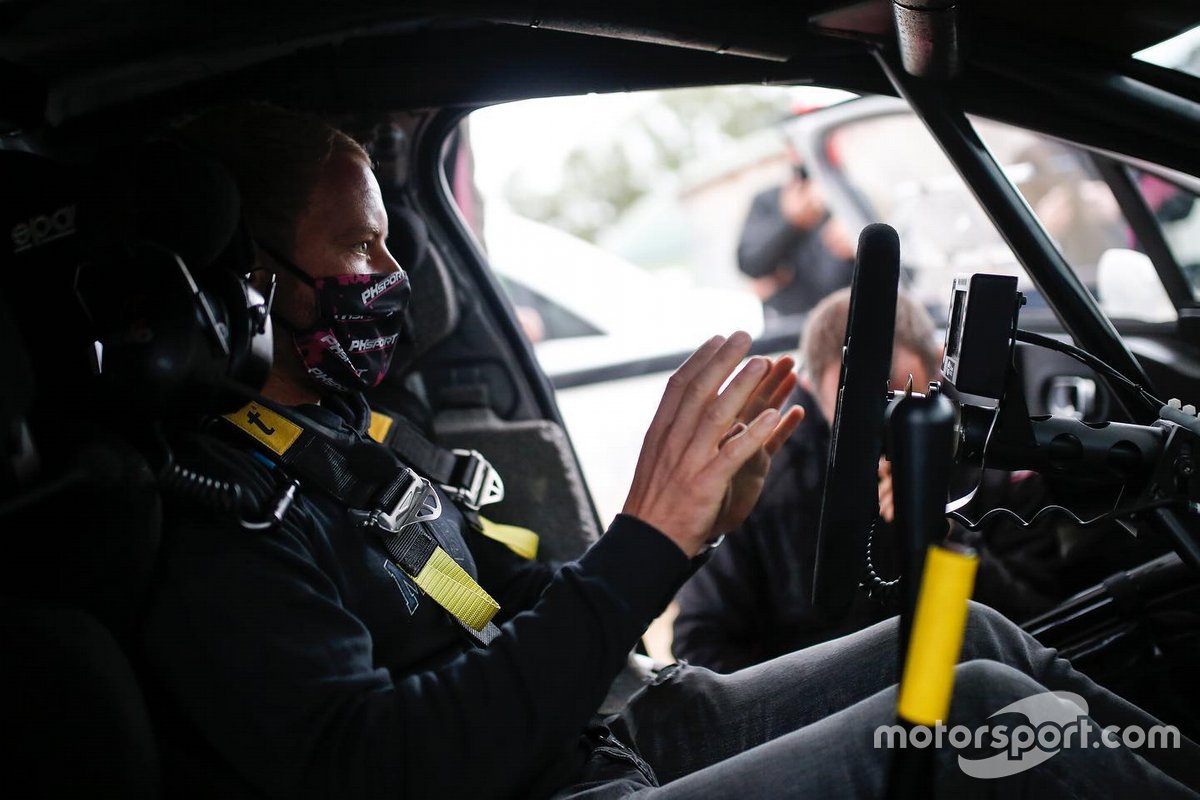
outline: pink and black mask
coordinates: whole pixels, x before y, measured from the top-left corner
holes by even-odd
[[[411,287],[405,270],[313,278],[289,260],[271,250],[263,248],[279,263],[300,280],[313,288],[318,301],[318,316],[313,325],[302,330],[275,316],[276,321],[291,334],[294,345],[308,374],[321,385],[338,392],[349,393],[372,388],[378,385],[386,375],[402,331]]]

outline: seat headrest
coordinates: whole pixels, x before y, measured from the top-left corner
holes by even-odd
[[[401,358],[394,360],[389,380],[400,380],[412,365],[413,361],[449,336],[457,327],[459,319],[459,305],[455,282],[434,247],[430,246],[428,228],[416,213],[395,203],[385,203],[389,221],[388,248],[399,264],[408,272],[412,288],[412,298],[406,313],[410,346]]]
[[[3,243],[0,247],[0,288],[7,303],[9,325],[22,332],[27,346],[36,348],[29,377],[36,376],[38,386],[45,391],[55,391],[88,372],[87,319],[78,303],[74,302],[73,283],[76,268],[86,251],[81,230],[83,214],[78,170],[48,158],[24,152],[0,151],[0,173],[6,190],[0,193],[0,228],[3,232]]]
[[[178,254],[192,273],[198,274],[215,262],[230,244],[239,228],[241,210],[238,190],[228,171],[213,159],[173,141],[158,140],[108,152],[89,175],[85,203],[88,210],[86,233],[93,247],[140,241],[158,244]]]
[[[8,245],[0,253],[0,269],[17,325],[30,344],[38,387],[50,399],[79,394],[79,385],[93,379],[96,340],[104,343],[105,376],[110,362],[134,369],[132,384],[115,387],[157,403],[179,396],[208,397],[192,391],[198,382],[213,385],[227,375],[257,388],[269,365],[269,335],[250,319],[254,304],[238,275],[249,270],[254,254],[241,222],[239,194],[231,177],[216,161],[179,143],[155,141],[101,152],[89,163],[68,164],[25,153],[0,153],[0,171],[9,190],[0,197],[0,223],[10,232]],[[195,297],[197,285],[204,294],[202,301]],[[120,351],[126,358],[109,359]],[[201,315],[191,309],[200,303]]]
[[[216,161],[172,141],[153,142],[105,151],[90,165],[67,164],[29,153],[0,151],[0,171],[7,189],[0,197],[0,227],[9,233],[7,245],[0,253],[0,266],[6,277],[50,267],[72,269],[85,257],[94,257],[98,250],[138,240],[153,242],[178,253],[193,272],[209,266],[225,251],[239,228],[240,200],[234,181]]]
[[[0,173],[3,177],[5,191],[0,193],[0,227],[5,233],[5,245],[0,252],[0,267],[8,279],[21,270],[36,269],[79,253],[78,209],[80,197],[79,182],[73,170],[58,162],[31,153],[0,150]]]
[[[389,236],[387,244],[392,255],[407,272],[412,273],[422,265],[427,255],[429,240],[428,229],[423,220],[411,210],[394,203],[387,203],[386,208],[389,224]]]
[[[35,382],[23,336],[9,309],[2,283],[0,283],[0,341],[5,343],[4,383],[5,389],[0,394],[0,425],[6,428],[11,421],[25,416],[33,403]]]

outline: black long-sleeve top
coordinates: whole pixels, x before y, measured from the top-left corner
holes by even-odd
[[[153,681],[201,746],[193,747],[190,782],[229,784],[228,776],[266,796],[341,797],[517,797],[577,749],[578,738],[637,639],[689,573],[689,559],[663,534],[632,517],[618,516],[606,534],[578,560],[558,568],[522,561],[501,545],[472,532],[449,501],[432,526],[441,545],[499,601],[506,617],[501,634],[486,650],[470,647],[457,624],[387,560],[378,537],[359,526],[336,501],[313,490],[303,492],[280,526],[269,533],[251,532],[201,512],[177,511],[168,518],[164,559],[144,635],[146,661]],[[234,477],[256,498],[270,497],[278,483],[272,468],[236,445],[205,439],[192,462],[212,474]],[[334,405],[342,419],[317,406],[298,409],[345,435],[365,438],[365,404]]]
[[[788,282],[763,303],[775,315],[788,316],[806,313],[827,295],[850,284],[853,262],[836,257],[824,244],[821,238],[821,228],[827,219],[811,229],[799,229],[783,217],[779,207],[781,186],[763,191],[754,197],[740,236],[737,254],[739,269],[749,277],[756,278],[783,272]]]

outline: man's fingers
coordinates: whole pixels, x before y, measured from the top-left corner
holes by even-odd
[[[670,447],[672,437],[676,448],[675,452],[682,452],[683,447],[695,437],[701,414],[709,414],[713,420],[712,406],[718,390],[748,352],[751,342],[750,335],[738,330],[722,344],[691,381],[682,387],[680,398],[667,434],[666,446]],[[735,418],[746,397],[765,372],[765,368],[760,365],[747,376],[753,378],[753,382],[741,395],[741,403],[727,416],[727,420],[715,437],[723,435]],[[735,378],[726,389],[726,394],[736,384],[743,388],[746,380]]]
[[[777,453],[784,443],[793,433],[805,416],[805,409],[801,406],[797,405],[791,407],[783,414],[781,419],[764,444],[764,449],[768,455],[773,456]]]
[[[885,490],[881,484],[881,490],[879,494],[879,514],[886,522],[892,522],[894,515],[894,498],[890,486]]]
[[[798,383],[798,377],[790,368],[782,380],[775,388],[771,396],[766,403],[766,407],[771,407],[782,409],[794,391]]]
[[[771,407],[780,408],[794,388],[796,379],[793,371],[794,361],[789,357],[782,357],[772,363],[770,370],[757,387],[749,400],[737,417],[743,421],[752,420],[765,409]]]
[[[714,356],[727,342],[726,337],[719,335],[712,337],[697,349],[672,375],[669,380],[655,417],[664,417],[668,422],[675,414],[687,388],[711,361]]]
[[[753,358],[739,371],[718,396],[707,404],[695,427],[689,443],[694,446],[697,453],[708,449],[714,440],[720,441],[733,423],[739,421],[739,412],[746,406],[747,401],[768,371],[768,360],[761,358]]]
[[[746,424],[739,421],[734,423],[734,424],[725,435],[719,444],[719,446],[723,446],[728,440],[746,430],[747,426]]]
[[[670,376],[658,407],[644,437],[626,504],[626,510],[640,503],[655,477],[663,472],[664,442],[675,421],[679,408],[692,385],[714,357],[727,343],[726,337],[717,334],[703,344]]]
[[[724,336],[717,335],[711,338],[698,348],[670,377],[654,416],[645,436],[641,453],[643,457],[657,449],[659,442],[673,421],[686,390],[689,385],[709,362],[726,341]],[[643,461],[639,457],[639,467]]]
[[[893,485],[889,475],[883,476],[878,486],[879,514],[886,521],[891,522],[894,516],[894,496]]]
[[[746,356],[752,343],[751,337],[745,331],[736,331],[720,346],[709,360],[695,375],[684,392],[683,405],[698,403],[714,395],[738,365]]]
[[[745,430],[729,439],[720,450],[716,461],[720,480],[730,480],[744,464],[761,449],[782,418],[777,409],[768,409],[754,419]]]

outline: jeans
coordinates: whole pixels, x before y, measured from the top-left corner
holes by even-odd
[[[594,800],[628,797],[650,800],[686,798],[884,797],[892,751],[875,747],[875,728],[896,723],[898,620],[891,619],[849,635],[726,676],[685,664],[666,669],[621,711],[605,720],[614,740],[628,744],[634,752],[624,762],[615,748],[603,745],[594,751],[580,780],[555,797]],[[1002,778],[970,778],[959,766],[957,750],[945,745],[933,755],[933,790],[940,797],[1014,797],[1195,798],[1200,782],[1200,748],[1181,735],[1178,748],[1147,749],[1067,747],[1030,769]],[[997,612],[972,603],[946,726],[963,725],[973,729],[1010,703],[1050,690],[1071,691],[1085,698],[1094,725],[1151,728],[1160,722],[1088,679]]]

